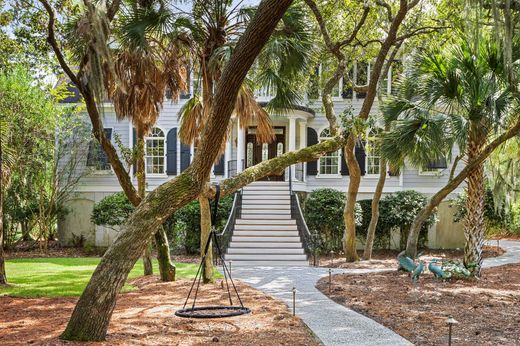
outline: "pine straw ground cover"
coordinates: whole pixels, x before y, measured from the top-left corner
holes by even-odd
[[[191,284],[191,280],[182,280],[172,283],[160,283],[156,277],[142,278],[131,281],[140,291],[120,294],[110,326],[106,342],[80,344],[111,345],[206,345],[210,344],[233,345],[320,345],[300,319],[291,315],[286,305],[242,283],[238,283],[238,288],[245,305],[254,312],[249,315],[219,319],[187,319],[174,316],[174,312],[182,306]],[[41,345],[73,345],[75,344],[62,342],[57,338],[64,329],[77,298],[33,298],[29,299],[6,297],[0,297],[0,345],[36,344]],[[227,304],[227,292],[221,288],[221,280],[217,280],[214,284],[205,285],[199,293],[200,304]]]
[[[322,256],[319,263],[321,267],[341,268],[352,269],[392,269],[397,267],[396,258],[400,251],[396,250],[374,250],[371,261],[345,262],[344,256],[337,254],[327,254]],[[464,249],[423,249],[419,251],[421,254],[421,259],[430,259],[434,258],[441,259],[463,259],[464,253]],[[487,245],[483,247],[483,258],[488,258],[501,256],[506,252],[503,248],[492,245]],[[362,257],[363,251],[357,251],[360,258]]]
[[[419,280],[418,290],[414,291],[411,281],[406,273],[396,271],[359,275],[333,275],[331,293],[329,293],[328,278],[324,278],[318,282],[318,289],[335,301],[367,316],[395,331],[416,345],[447,345],[448,328],[445,322],[450,314],[460,323],[453,327],[453,345],[520,345],[520,264],[515,264],[483,270],[482,278],[478,281],[469,281],[455,280],[437,285],[431,273],[424,273]]]

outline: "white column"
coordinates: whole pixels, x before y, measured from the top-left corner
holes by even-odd
[[[303,149],[303,148],[307,147],[307,132],[306,130],[307,126],[307,122],[305,121],[300,121],[299,125],[300,129],[299,132],[300,134],[299,149]],[[306,165],[307,164],[303,163],[302,181],[306,181]]]
[[[228,162],[231,158],[231,154],[232,136],[230,135],[226,142],[226,144],[224,156],[224,177],[227,178],[229,177],[228,164]]]
[[[237,118],[237,129],[238,133],[237,140],[237,156],[236,154],[237,161],[237,173],[242,172],[244,167],[245,163],[243,164],[244,159],[245,147],[245,130],[240,127],[240,122]]]
[[[296,118],[290,117],[289,120],[289,144],[288,148],[290,152],[296,150]],[[295,169],[294,164],[290,166],[291,174],[294,181],[295,178]]]

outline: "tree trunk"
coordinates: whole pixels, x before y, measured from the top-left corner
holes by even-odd
[[[437,206],[442,202],[445,197],[455,189],[469,176],[471,172],[484,162],[487,157],[500,145],[520,133],[520,117],[517,121],[514,126],[513,126],[496,138],[483,149],[473,160],[469,160],[464,168],[460,173],[451,180],[428,201],[428,203],[418,214],[411,225],[407,242],[406,255],[412,258],[416,258],[418,238],[422,225],[432,213]]]
[[[2,140],[0,137],[0,285],[7,285],[7,279],[5,267],[4,250],[4,234],[3,215],[4,217],[3,210],[3,181],[2,148]]]
[[[170,282],[175,281],[176,277],[176,268],[171,260],[170,255],[170,250],[167,236],[164,227],[160,226],[155,234],[155,240],[157,248],[157,256],[161,281],[166,282]]]
[[[136,137],[137,141],[136,146],[137,153],[136,166],[136,172],[138,189],[138,194],[141,201],[143,200],[146,194],[146,175],[144,158],[145,152],[145,148],[144,139],[145,135],[143,129],[137,125],[136,130]],[[144,276],[153,275],[153,270],[151,250],[151,244],[149,244],[143,252],[143,258]]]
[[[221,141],[228,126],[238,92],[250,68],[292,0],[262,0],[255,15],[239,40],[231,57],[224,70],[216,91],[215,103],[212,108],[208,122],[204,129],[199,149],[190,167],[174,179],[163,184],[150,193],[135,210],[122,228],[120,235],[105,253],[78,302],[67,326],[61,337],[67,340],[99,341],[105,339],[109,323],[116,301],[117,295],[127,279],[128,274],[143,251],[155,231],[175,210],[188,203],[202,193],[205,181],[218,154]]]
[[[364,260],[370,260],[372,255],[372,251],[374,242],[376,229],[379,217],[379,205],[381,197],[385,183],[387,174],[386,169],[386,161],[381,157],[379,167],[379,177],[378,181],[371,204],[371,218],[369,226],[367,232],[367,237],[363,257]]]
[[[345,253],[346,261],[351,262],[358,261],[359,259],[356,248],[356,235],[355,212],[356,200],[361,178],[361,174],[359,165],[355,157],[354,152],[356,137],[351,133],[348,138],[347,143],[344,148],[344,153],[349,171],[349,183],[348,190],[346,194],[346,200],[343,217],[344,217],[345,229],[346,229],[343,246]]]
[[[201,195],[199,198],[200,212],[201,241],[200,250],[201,248],[201,257],[204,256],[203,252],[206,246],[207,240],[208,242],[211,230],[211,209],[209,201],[205,196]],[[210,244],[205,260],[204,260],[202,273],[204,283],[212,282],[213,278],[212,248],[212,244]]]
[[[480,270],[482,263],[482,249],[484,242],[484,171],[483,162],[475,167],[469,175],[467,181],[467,189],[466,212],[464,220],[464,233],[465,237],[464,258],[464,265],[471,270],[473,276],[480,276]],[[470,140],[468,144],[468,160],[473,161],[482,150],[482,142],[470,134]]]

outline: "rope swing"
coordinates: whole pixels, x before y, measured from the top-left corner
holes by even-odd
[[[217,214],[220,196],[220,187],[217,183],[213,211],[211,218],[211,231],[206,242],[205,247],[197,273],[193,281],[189,292],[182,309],[176,311],[175,315],[179,317],[194,318],[223,318],[248,314],[252,311],[244,306],[231,275],[230,271],[224,260],[218,241],[216,229]],[[216,253],[222,264],[222,270],[224,277],[225,284],[229,301],[229,305],[210,306],[196,306],[197,297],[203,272],[203,267],[212,241],[216,248]],[[239,304],[240,305],[234,305],[232,296],[232,292],[229,284],[230,282]],[[186,308],[190,299],[194,288],[195,288],[193,299],[190,307]]]

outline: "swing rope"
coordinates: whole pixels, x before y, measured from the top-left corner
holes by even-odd
[[[213,212],[211,216],[211,231],[206,241],[202,258],[195,277],[190,288],[182,309],[175,312],[175,315],[180,317],[201,318],[218,318],[236,316],[251,313],[250,309],[244,306],[235,284],[232,278],[231,273],[224,260],[219,244],[217,236],[216,227],[218,208],[220,197],[220,187],[217,183]],[[215,245],[217,255],[221,262],[230,306],[204,306],[196,307],[196,303],[197,299],[205,261],[212,243]],[[234,306],[230,287],[229,280],[240,304],[239,306]],[[194,288],[195,290],[191,308],[186,308]]]

